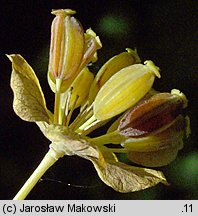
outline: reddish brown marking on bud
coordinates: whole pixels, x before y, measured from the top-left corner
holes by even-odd
[[[79,21],[74,17],[70,16],[76,12],[69,10],[58,10],[53,12],[56,16],[52,22],[51,31],[50,55],[49,64],[49,71],[55,79],[60,78],[58,79],[66,80],[70,79],[68,86],[73,81],[79,72],[78,68],[81,62],[84,52],[84,31]]]
[[[170,94],[171,93],[160,93],[151,97],[150,99],[146,100],[137,106],[133,108],[121,119],[120,124],[118,128],[121,134],[125,136],[131,137],[135,137],[142,136],[152,133],[154,133],[158,130],[164,126],[169,124],[181,113],[183,102],[180,98],[179,96]]]

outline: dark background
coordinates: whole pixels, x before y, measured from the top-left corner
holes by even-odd
[[[65,157],[57,162],[44,176],[43,181],[39,182],[27,198],[32,199],[198,199],[198,175],[197,112],[197,106],[198,68],[197,64],[198,56],[198,2],[194,0],[166,0],[162,1],[124,0],[98,0],[92,1],[84,0],[24,1],[18,1],[2,0],[0,9],[0,117],[0,199],[12,199],[15,194],[37,166],[48,149],[49,142],[41,133],[34,123],[25,122],[15,115],[12,108],[13,96],[9,85],[12,66],[4,54],[19,53],[31,64],[40,80],[49,108],[52,108],[53,96],[48,86],[46,79],[50,33],[50,27],[53,17],[50,13],[51,9],[62,8],[70,8],[77,11],[76,17],[80,20],[85,29],[91,27],[100,37],[104,47],[98,52],[99,60],[92,69],[96,72],[102,64],[112,56],[122,51],[127,47],[132,48],[136,47],[142,60],[151,59],[160,67],[162,78],[156,81],[154,87],[161,91],[169,91],[173,88],[177,88],[186,94],[189,100],[189,105],[187,112],[190,117],[192,134],[189,139],[185,141],[185,147],[180,151],[176,160],[168,166],[161,168],[164,172],[171,185],[167,187],[160,184],[155,187],[139,192],[124,194],[118,193],[102,183],[98,177],[92,165],[88,161],[75,157]]]

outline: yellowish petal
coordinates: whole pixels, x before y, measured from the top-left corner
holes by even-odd
[[[11,86],[12,89],[14,93],[14,97],[13,106],[15,112],[18,116],[24,120],[32,122],[41,121],[49,122],[50,117],[48,113],[49,113],[46,107],[46,103],[45,100],[39,81],[36,76],[33,70],[30,66],[21,55],[14,54],[12,55],[7,55],[7,56],[10,60],[12,63]]]
[[[91,160],[99,176],[104,183],[111,187],[115,190],[119,192],[125,193],[143,190],[147,188],[151,187],[161,182],[162,183],[167,185],[168,184],[162,172],[150,169],[131,166],[125,164],[120,162],[107,162],[103,159],[99,158],[99,160]]]

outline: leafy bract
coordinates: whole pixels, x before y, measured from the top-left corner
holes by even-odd
[[[47,126],[43,124],[38,124],[44,135],[52,142],[51,147],[55,149],[58,152],[62,152],[66,155],[77,155],[84,158],[88,159],[89,157],[98,158],[99,153],[98,152],[94,147],[90,146],[88,142],[75,134],[71,133],[68,133],[68,128],[64,126],[58,125],[54,125],[52,124]]]
[[[13,107],[16,114],[21,118],[26,121],[34,122],[38,121],[42,121],[49,122],[49,117],[44,96],[38,80],[33,70],[30,66],[21,55],[14,54],[12,55],[7,55],[7,57],[11,60],[12,64],[11,85],[14,95]]]
[[[47,125],[44,123],[37,123],[40,128],[46,137],[52,142],[49,148],[53,148],[57,152],[61,152],[65,155],[77,155],[83,158],[90,160],[93,164],[99,176],[104,183],[111,187],[115,190],[124,193],[137,191],[145,189],[155,185],[161,182],[162,183],[167,184],[166,180],[162,172],[150,169],[131,166],[120,162],[118,160],[114,153],[106,151],[105,148],[106,147],[99,149],[92,146],[85,140],[78,137],[72,137],[76,134],[72,134],[68,135],[68,129],[63,126],[51,125]]]
[[[162,172],[150,169],[131,166],[120,162],[115,161],[111,161],[110,163],[106,162],[102,156],[102,154],[99,159],[100,160],[91,160],[99,176],[103,182],[114,189],[115,190],[124,193],[137,191],[145,189],[155,185],[159,183],[168,184]]]

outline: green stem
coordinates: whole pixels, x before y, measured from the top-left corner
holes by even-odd
[[[54,113],[54,124],[58,124],[62,122],[60,122],[61,120],[61,114],[60,110],[61,112],[60,101],[60,97],[61,93],[60,89],[61,87],[62,79],[56,79],[56,89],[55,98]]]
[[[114,144],[120,144],[124,139],[124,137],[120,135],[118,131],[116,130],[110,133],[108,133],[98,137],[88,139],[88,142],[92,143],[90,144],[99,145],[97,146],[111,143]]]
[[[78,101],[79,96],[77,95],[71,108],[70,109],[69,114],[67,115],[66,124],[67,128],[68,126],[70,121],[74,110],[76,105],[77,99]]]
[[[105,151],[116,153],[127,153],[127,150],[124,148],[109,148]]]
[[[69,127],[70,127],[70,129],[74,131],[78,129],[83,123],[84,121],[85,123],[86,119],[90,118],[93,114],[92,105],[90,106],[89,107],[82,111],[80,111],[80,112],[73,122],[71,123]]]
[[[88,119],[84,124],[79,127],[79,130],[75,131],[78,132],[83,131],[85,129],[91,124],[95,121],[97,120],[93,114],[91,117],[91,118]]]
[[[14,200],[22,200],[26,198],[26,197],[30,192],[39,180],[43,175],[58,159],[59,158],[63,156],[59,154],[54,151],[55,150],[50,149],[43,159],[39,165],[33,173],[26,182],[13,199]]]

